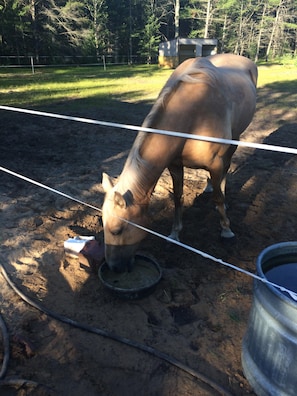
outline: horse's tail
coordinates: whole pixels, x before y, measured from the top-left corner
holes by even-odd
[[[258,72],[257,67],[252,67],[254,68],[249,69],[249,72],[251,79],[253,82],[256,88],[257,84],[258,76]]]

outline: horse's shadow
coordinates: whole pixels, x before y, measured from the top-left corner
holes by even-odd
[[[244,224],[245,217],[257,196],[261,193],[264,195],[264,206],[265,202],[266,187],[277,179],[279,172],[283,171],[284,167],[288,166],[295,154],[290,154],[259,149],[251,149],[251,155],[236,153],[234,157],[235,166],[231,166],[234,170],[227,174],[226,198],[227,213],[231,223],[231,228],[239,237],[243,231],[241,227],[245,227],[244,231],[246,235],[250,233],[250,237],[253,238],[253,230],[249,231]],[[219,215],[215,209],[211,193],[204,192],[197,195],[190,204],[185,205],[183,213],[183,229],[180,235],[182,241],[186,243],[211,252],[217,251],[222,243],[220,232]],[[153,221],[153,228],[166,235],[170,232],[174,211],[172,202],[168,203],[171,198],[167,197],[151,204],[152,213],[156,215]],[[297,148],[296,130],[297,124],[285,124],[264,139],[263,143],[269,145]],[[237,237],[232,243],[224,244],[228,251],[237,243]],[[193,187],[191,183],[188,187],[185,180],[185,193]],[[157,214],[163,211],[167,214],[161,217]],[[276,184],[275,189],[285,187]],[[254,224],[253,228],[262,226]],[[267,195],[267,200],[272,198]]]
[[[227,176],[226,195],[226,204],[229,217],[231,221],[231,227],[236,234],[240,234],[247,212],[261,191],[264,195],[264,206],[265,204],[265,194],[266,188],[270,182],[274,188],[273,183],[279,179],[279,173],[290,167],[295,154],[259,149],[251,149],[251,155],[246,154],[247,148],[242,155],[239,148],[233,158],[231,169]],[[183,241],[199,243],[204,240],[207,245],[211,246],[214,240],[218,241],[220,232],[219,217],[212,199],[212,194],[204,192],[195,196],[192,202],[184,207],[183,218],[183,229],[180,236]],[[296,136],[297,124],[293,123],[283,125],[264,139],[263,144],[285,147],[297,148],[297,140]],[[173,216],[173,204],[170,209],[166,211],[168,215],[161,220],[154,221],[154,228],[163,230],[169,233]],[[155,213],[170,205],[165,203],[168,198],[168,196],[160,201],[153,204],[152,208]],[[191,183],[187,188],[187,183],[185,180],[185,193],[194,187]],[[275,190],[280,189],[286,190],[286,185],[275,185]],[[196,185],[201,184],[199,180]],[[267,199],[272,198],[267,195]],[[282,195],[282,199],[286,198]],[[287,171],[287,176],[290,177]]]
[[[228,197],[230,197],[230,210],[232,211],[233,204],[241,208],[238,212],[240,218],[236,218],[236,223],[239,224],[243,221],[250,204],[252,204],[261,191],[265,194],[265,189],[269,183],[274,183],[279,173],[285,168],[290,166],[290,162],[295,155],[282,152],[278,152],[267,150],[257,149],[248,157],[245,162],[239,162],[236,170],[228,175],[226,198],[227,205],[229,201]],[[268,145],[297,148],[297,142],[296,135],[297,123],[283,125],[264,139],[263,143]],[[285,189],[286,185],[275,185],[274,189]]]

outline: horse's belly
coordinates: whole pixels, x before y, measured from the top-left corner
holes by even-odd
[[[214,143],[191,140],[188,140],[185,145],[182,154],[182,163],[185,167],[197,169],[207,169],[211,168],[213,163],[219,157],[223,157],[228,147],[227,145],[222,145]]]

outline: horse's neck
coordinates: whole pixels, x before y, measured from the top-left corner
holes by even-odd
[[[139,155],[139,147],[136,143],[132,148],[118,182],[118,189],[122,194],[129,190],[133,195],[135,202],[140,203],[148,203],[155,186],[165,167],[161,164],[155,163],[151,161],[147,161]]]

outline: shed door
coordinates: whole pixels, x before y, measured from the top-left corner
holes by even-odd
[[[179,45],[178,51],[179,49],[179,63],[182,63],[185,59],[196,57],[196,45],[189,44],[185,44],[183,45]]]
[[[206,56],[213,55],[213,52],[216,53],[216,46],[214,45],[202,45],[202,56]]]

